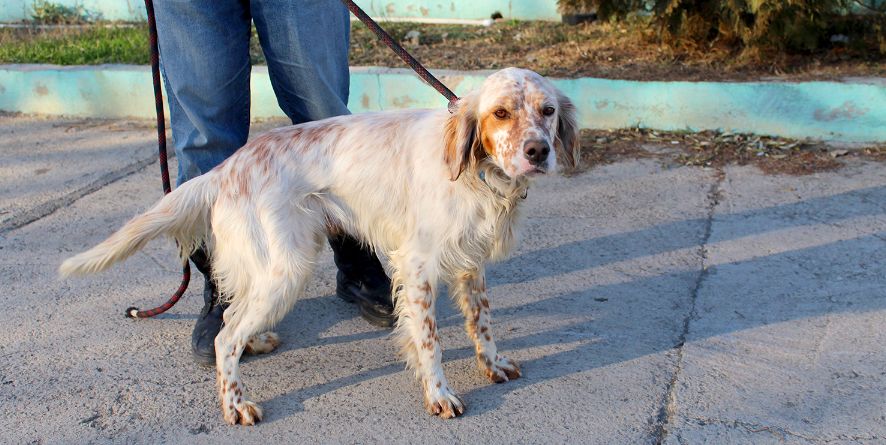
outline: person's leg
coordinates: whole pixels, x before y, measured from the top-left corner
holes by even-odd
[[[250,33],[248,4],[238,0],[211,1],[185,0],[155,2],[161,65],[169,104],[171,126],[178,165],[177,183],[181,184],[214,168],[244,144],[247,140],[249,124],[249,80],[250,68],[248,46]],[[215,362],[214,340],[221,327],[225,306],[219,303],[219,296],[211,276],[211,262],[207,251],[200,248],[190,259],[204,276],[204,307],[195,325],[192,335],[192,348],[196,361],[210,365]]]
[[[246,142],[249,128],[249,81],[250,71],[249,52],[250,21],[248,5],[238,0],[211,1],[203,0],[164,0],[155,4],[161,65],[170,108],[170,118],[175,150],[179,166],[178,179],[179,184],[204,173],[218,165]]]
[[[207,172],[226,159],[245,143],[249,132],[249,6],[238,0],[211,1],[203,0],[164,0],[155,4],[157,20],[157,36],[160,49],[160,64],[166,86],[174,146],[179,165],[178,184]]]
[[[339,0],[258,0],[251,3],[253,18],[267,63],[270,77],[280,107],[295,124],[351,113],[347,108],[349,88],[348,53],[350,32],[349,13]]]
[[[350,24],[348,10],[338,0],[304,0],[296,2],[284,0],[252,1],[252,14],[268,65],[269,73],[280,107],[295,124],[349,113],[347,106],[349,87],[348,54]],[[393,325],[394,319],[389,279],[375,254],[350,236],[337,234],[329,239],[339,271],[337,278],[337,294],[346,301],[359,303],[362,316],[373,324],[389,327]]]

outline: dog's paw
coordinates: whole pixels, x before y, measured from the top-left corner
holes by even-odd
[[[280,342],[279,335],[273,332],[267,332],[253,336],[249,339],[245,347],[244,352],[247,354],[263,354],[271,352],[279,346]]]
[[[495,383],[502,383],[519,378],[521,374],[520,368],[516,362],[500,355],[496,355],[494,360],[484,356],[478,356],[479,367],[488,379]]]
[[[263,414],[261,408],[255,403],[245,399],[243,395],[243,386],[237,381],[229,383],[223,380],[220,383],[220,389],[219,394],[224,420],[229,424],[253,425],[261,420]]]
[[[456,417],[464,413],[465,409],[465,405],[461,398],[456,395],[452,390],[445,386],[441,388],[433,388],[425,398],[425,407],[429,414],[439,416],[446,419]]]
[[[234,425],[238,424],[245,425],[253,425],[261,421],[263,414],[262,410],[256,403],[246,400],[242,400],[238,403],[234,402],[229,404],[223,408],[223,413],[225,421],[229,424]]]

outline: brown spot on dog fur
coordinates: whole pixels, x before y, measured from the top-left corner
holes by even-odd
[[[428,300],[422,300],[420,303],[423,309],[427,310],[428,309],[431,307],[431,302]]]
[[[307,150],[318,144],[327,137],[336,138],[336,135],[342,131],[341,125],[333,123],[327,123],[327,124],[309,128],[304,131],[299,139],[304,141],[302,145],[303,150]]]
[[[484,337],[487,342],[491,341],[491,337],[488,333],[484,335]]]
[[[431,333],[435,332],[435,322],[428,316],[426,316],[424,320],[424,325],[425,323],[428,327],[428,328]]]
[[[480,329],[480,333],[486,333],[488,329],[486,326],[482,326]]]
[[[484,298],[480,300],[480,303],[484,308],[489,309],[490,306],[488,300]]]

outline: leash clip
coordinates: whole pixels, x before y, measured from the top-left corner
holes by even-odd
[[[458,108],[458,103],[460,99],[458,97],[454,97],[453,99],[449,101],[447,108],[450,114],[455,114]]]

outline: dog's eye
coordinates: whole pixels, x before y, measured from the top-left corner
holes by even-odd
[[[542,111],[545,116],[549,116],[553,114],[554,114],[555,110],[554,107],[548,106],[546,107],[544,107]]]
[[[499,119],[506,119],[510,116],[509,112],[503,109],[499,109],[494,112],[495,117]]]

